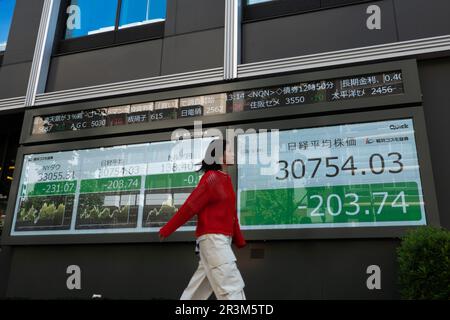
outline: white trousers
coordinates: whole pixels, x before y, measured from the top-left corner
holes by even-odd
[[[213,292],[218,300],[246,300],[243,288],[245,284],[239,271],[236,264],[236,258],[232,250],[231,245],[232,237],[221,234],[206,234],[197,238],[200,259],[198,267],[184,291],[180,300],[207,300]]]

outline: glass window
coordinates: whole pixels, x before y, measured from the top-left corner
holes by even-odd
[[[156,22],[164,21],[166,14],[166,0],[122,0],[119,28],[125,28],[130,27]]]
[[[116,30],[116,21],[119,3],[119,0],[72,0],[70,5],[67,9],[68,18],[65,38],[68,39]],[[164,21],[166,13],[166,0],[122,0],[121,3],[119,25],[119,29],[157,22]]]
[[[10,28],[12,20],[15,4],[15,0],[0,0],[0,52],[4,51],[6,48],[7,41]]]
[[[72,0],[70,5],[67,9],[68,16],[65,39],[67,39],[90,35],[114,30],[115,28],[118,0]]]

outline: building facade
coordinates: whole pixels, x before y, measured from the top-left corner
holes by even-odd
[[[398,299],[396,248],[405,232],[423,225],[450,227],[450,209],[446,199],[446,183],[450,175],[449,121],[450,29],[448,1],[400,0],[365,1],[357,0],[141,0],[0,0],[0,73],[1,191],[2,237],[0,257],[0,298],[59,298],[90,299],[95,293],[111,299],[178,299],[198,264],[193,245],[195,219],[164,242],[159,241],[157,230],[174,214],[200,179],[194,168],[211,139],[232,132],[237,162],[230,170],[236,192],[239,218],[248,246],[235,252],[246,286],[248,299]],[[174,138],[185,137],[175,144]]]

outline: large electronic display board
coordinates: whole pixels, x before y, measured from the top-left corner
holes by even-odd
[[[344,101],[357,101],[362,99],[403,95],[405,94],[405,88],[403,80],[403,74],[401,70],[393,70],[386,72],[378,72],[328,79],[257,88],[190,97],[117,106],[108,106],[103,108],[80,110],[71,113],[66,110],[61,113],[34,117],[31,131],[32,135],[36,136],[69,131],[80,131],[88,129],[124,126],[177,119],[221,115],[227,114],[287,107],[299,107],[324,103],[334,103]]]
[[[172,217],[199,181],[198,164],[203,158],[207,147],[214,137],[124,145],[109,147],[24,155],[11,233],[12,236],[29,235],[127,233],[156,231]],[[181,230],[193,230],[195,223],[194,219],[186,224]]]
[[[238,210],[242,229],[330,228],[345,227],[369,227],[426,225],[426,219],[419,163],[416,146],[414,123],[409,117],[404,119],[284,130],[273,133],[254,132],[238,135]]]
[[[227,135],[227,140],[233,136],[237,164],[228,169],[236,191],[239,221],[247,240],[288,239],[315,239],[377,237],[400,237],[411,227],[423,225],[439,225],[438,215],[423,113],[420,106],[399,109],[332,115],[247,123],[219,128],[207,127],[202,135],[192,134],[193,139],[171,141],[171,132],[69,142],[65,145],[56,144],[20,147],[17,161],[17,176],[14,180],[2,243],[14,245],[76,243],[159,242],[157,232],[176,212],[198,183],[200,175],[196,170],[209,144],[215,137]],[[195,217],[167,240],[172,241],[189,241],[193,239],[196,222]]]

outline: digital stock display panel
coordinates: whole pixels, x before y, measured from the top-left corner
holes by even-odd
[[[426,221],[421,179],[417,153],[413,119],[406,119],[318,127],[303,129],[279,130],[278,135],[258,132],[244,133],[238,136],[238,184],[237,193],[240,222],[243,229],[327,228],[346,227],[371,227],[425,225]],[[266,155],[255,160],[254,155]]]
[[[433,224],[433,190],[427,174],[430,170],[424,155],[421,118],[406,111],[396,118],[385,117],[372,120],[365,116],[348,124],[343,116],[340,120],[330,119],[328,124],[312,119],[304,119],[237,126],[240,131],[234,133],[236,166],[229,171],[236,188],[238,217],[242,229],[247,231],[247,239],[306,237],[326,237],[328,232],[344,237],[357,232],[358,236],[364,236],[367,227],[377,227],[375,236],[383,236],[388,227],[403,227]],[[135,234],[138,240],[146,232],[157,232],[177,211],[195,187],[201,177],[197,170],[213,137],[183,140],[142,143],[141,137],[133,144],[124,144],[124,139],[118,146],[92,148],[87,145],[54,152],[49,148],[46,152],[24,151],[23,161],[17,183],[17,195],[11,209],[10,236],[26,241],[26,236]],[[178,230],[192,232],[196,225],[196,216]],[[66,240],[77,242],[97,238],[81,237]],[[273,126],[276,130],[260,130]],[[187,240],[181,232],[178,238]],[[295,230],[303,230],[306,235]]]
[[[140,103],[81,110],[36,116],[33,120],[31,133],[35,136],[50,134],[59,132],[78,131],[89,129],[123,126],[131,126],[137,124],[148,124],[168,120],[205,117],[234,113],[258,111],[277,108],[291,107],[300,108],[321,103],[333,103],[345,101],[358,101],[366,99],[402,95],[406,94],[402,71],[397,70],[386,72],[379,72],[345,77],[303,82],[244,90],[239,90],[214,94]]]
[[[149,231],[158,231],[176,212],[198,183],[200,176],[197,165],[203,158],[207,147],[214,137],[124,145],[111,147],[33,154],[28,154],[24,156],[11,233],[12,236],[27,235],[126,233]],[[193,230],[196,223],[194,219],[186,224],[181,230]]]

